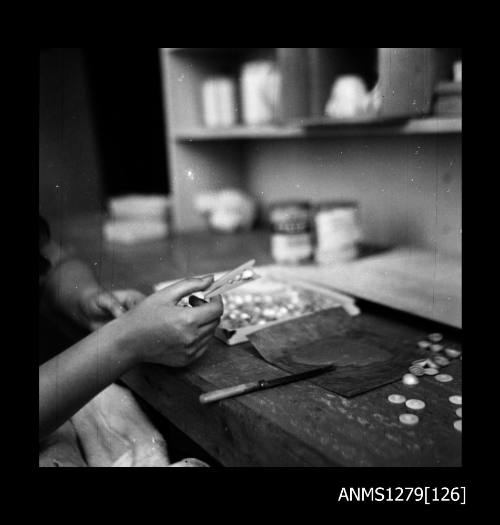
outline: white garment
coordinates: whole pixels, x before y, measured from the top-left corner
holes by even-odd
[[[126,388],[116,384],[112,384],[95,397],[44,442],[41,446],[39,466],[136,467],[155,467],[184,466],[188,467],[209,466],[199,460],[187,459],[174,464],[170,464],[165,440],[144,414],[131,392]]]

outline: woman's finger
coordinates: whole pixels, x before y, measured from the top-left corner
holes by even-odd
[[[209,346],[209,342],[207,342],[207,343],[198,349],[194,355],[192,355],[191,360],[191,362],[193,362],[197,360],[208,350]]]
[[[198,350],[207,344],[212,340],[213,336],[214,335],[209,333],[202,336],[198,338],[196,342],[189,348],[189,355],[195,354]]]
[[[208,334],[200,339],[189,349],[188,354],[191,360],[195,360],[205,352],[207,348],[213,337],[212,334]]]
[[[213,334],[219,324],[219,320],[216,320],[202,326],[198,328],[198,333],[200,337],[201,337],[205,336],[209,334]]]
[[[110,313],[114,318],[118,317],[123,314],[125,310],[120,303],[111,293],[106,292],[99,294],[96,298],[96,303],[97,307]]]
[[[199,306],[193,308],[194,321],[195,321],[199,327],[217,320],[219,320],[223,313],[223,304],[222,299],[219,295],[210,300],[207,304],[203,304]]]
[[[117,290],[112,292],[113,295],[126,310],[129,310],[133,308],[138,304],[144,300],[146,296],[140,292],[136,290]]]

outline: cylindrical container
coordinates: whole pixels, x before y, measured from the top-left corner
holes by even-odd
[[[316,238],[315,261],[320,264],[327,264],[335,262],[346,262],[355,259],[358,254],[358,244],[362,237],[362,233],[359,223],[359,208],[357,203],[352,201],[330,201],[317,204],[315,208],[314,222]]]
[[[281,78],[280,74],[276,66],[272,61],[262,60],[258,60],[245,63],[242,67],[240,83],[242,115],[242,122],[247,125],[262,125],[271,123],[277,119],[279,110]]]
[[[204,125],[211,128],[220,127],[228,127],[236,124],[237,116],[236,89],[235,81],[231,78],[227,77],[212,77],[205,80],[202,86],[203,116]]]
[[[270,208],[270,220],[272,229],[271,244],[272,256],[277,263],[290,264],[296,264],[307,261],[312,257],[313,251],[310,204],[305,201],[284,201],[273,204]]]

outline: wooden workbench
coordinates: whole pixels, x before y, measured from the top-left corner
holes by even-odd
[[[278,377],[284,373],[260,358],[249,344],[228,347],[215,339],[208,352],[199,360],[186,369],[172,369],[156,365],[141,365],[122,378],[131,389],[225,466],[461,466],[461,434],[453,428],[456,407],[449,402],[448,396],[461,393],[461,360],[455,360],[445,371],[456,378],[450,383],[439,383],[428,375],[415,387],[406,387],[399,382],[350,399],[343,398],[307,381],[232,399],[210,405],[201,405],[197,399],[201,392],[257,379]],[[72,245],[79,256],[93,267],[103,285],[112,288],[135,287],[149,294],[155,283],[180,277],[228,269],[254,257],[259,265],[271,263],[268,235],[254,232],[237,236],[202,233],[180,236],[130,247],[109,245],[102,241],[98,218],[64,225],[62,238]],[[460,332],[456,329],[379,306],[361,303],[363,315],[389,317],[398,324],[402,338],[420,338],[433,331],[442,331],[450,344],[460,346]],[[397,418],[405,410],[386,401],[389,393],[402,393],[408,397],[423,399],[428,404],[417,427],[404,427]]]

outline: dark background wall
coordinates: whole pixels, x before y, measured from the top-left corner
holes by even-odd
[[[39,205],[41,213],[52,222],[56,220],[61,221],[73,214],[99,210],[103,202],[101,178],[101,166],[95,134],[95,126],[83,51],[79,49],[50,49],[40,49],[39,153]]]
[[[157,48],[128,49],[122,48],[92,49],[70,48],[40,48],[39,160],[39,211],[53,223],[70,220],[74,215],[92,213],[105,209],[107,197],[128,193],[169,193],[159,64]]]

